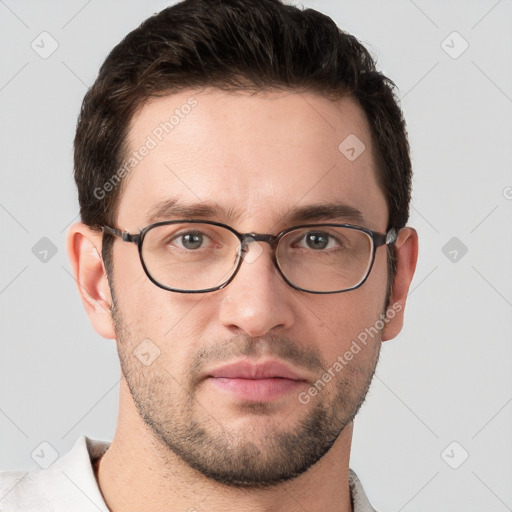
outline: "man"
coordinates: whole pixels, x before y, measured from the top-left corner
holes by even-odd
[[[24,474],[6,473],[1,479],[0,510],[110,511],[299,511],[360,512],[373,510],[355,473],[348,468],[354,417],[364,400],[374,374],[382,341],[394,338],[401,331],[406,298],[417,260],[417,233],[407,225],[412,172],[404,120],[393,95],[393,83],[377,71],[369,54],[355,38],[339,30],[331,19],[311,9],[301,10],[274,0],[185,0],[150,18],[113,49],[84,100],[75,137],[75,170],[82,220],[68,230],[68,251],[84,305],[95,330],[103,337],[116,340],[122,369],[118,425],[112,444],[81,437],[71,452],[48,469]]]

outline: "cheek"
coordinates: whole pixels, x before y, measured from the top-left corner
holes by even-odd
[[[215,316],[215,309],[219,301],[214,294],[207,296],[175,293],[159,288],[148,278],[143,269],[137,252],[127,255],[119,251],[115,256],[114,276],[115,292],[118,308],[124,326],[123,341],[125,347],[134,345],[145,339],[150,339],[160,348],[161,354],[170,363],[171,355],[174,362],[179,354],[198,349],[197,345],[204,336],[204,332]]]
[[[362,363],[366,360],[373,361],[374,355],[374,350],[364,350],[365,347],[374,347],[381,342],[381,326],[380,316],[384,311],[387,284],[386,261],[380,261],[376,260],[374,266],[366,282],[360,287],[354,290],[337,295],[320,297],[317,301],[315,307],[311,308],[317,327],[321,330],[319,348],[323,353],[323,359],[329,366],[341,355],[355,347],[353,351],[358,352],[357,359]],[[363,349],[359,351],[354,343]]]
[[[159,288],[151,282],[144,272],[136,247],[126,247],[122,246],[114,254],[114,289],[118,311],[124,328],[124,338],[128,338],[134,342],[140,338],[154,339],[161,337],[160,333],[164,330],[164,323],[169,321],[170,308],[167,301],[163,300],[165,291]],[[129,339],[123,339],[124,344],[128,343]]]

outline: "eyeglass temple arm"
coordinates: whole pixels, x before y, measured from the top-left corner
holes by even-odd
[[[395,242],[397,238],[398,234],[396,228],[392,228],[385,234],[376,233],[374,236],[375,245],[378,247],[382,245],[389,245]]]
[[[125,231],[121,231],[115,228],[110,227],[106,225],[102,227],[102,233],[108,233],[115,236],[122,238],[123,241],[138,244],[140,236],[139,234],[131,234]]]

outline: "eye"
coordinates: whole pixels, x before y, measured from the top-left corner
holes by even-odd
[[[183,249],[192,250],[200,249],[210,238],[206,235],[198,231],[188,231],[190,232],[183,233],[176,235],[169,240],[168,243],[172,243]]]
[[[320,250],[329,249],[340,245],[338,241],[330,234],[326,232],[306,232],[301,238],[299,242],[299,247],[316,250]]]

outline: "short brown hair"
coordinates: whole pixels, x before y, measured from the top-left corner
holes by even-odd
[[[99,198],[97,193],[122,165],[127,152],[126,141],[130,122],[135,111],[151,97],[175,93],[188,88],[215,87],[225,91],[244,90],[261,91],[275,89],[314,92],[333,100],[349,95],[359,103],[368,119],[377,159],[377,179],[384,192],[389,212],[388,229],[405,227],[409,214],[412,171],[405,123],[394,92],[395,84],[376,69],[374,60],[364,46],[353,36],[339,29],[331,18],[313,9],[300,9],[277,0],[184,0],[149,18],[124,38],[110,53],[101,67],[97,79],[85,96],[79,117],[74,146],[74,175],[77,184],[82,222],[95,229],[115,224],[122,186],[113,187]],[[111,263],[111,240],[104,238],[103,256],[108,268]],[[396,269],[394,248],[390,248],[389,268],[393,279]]]

